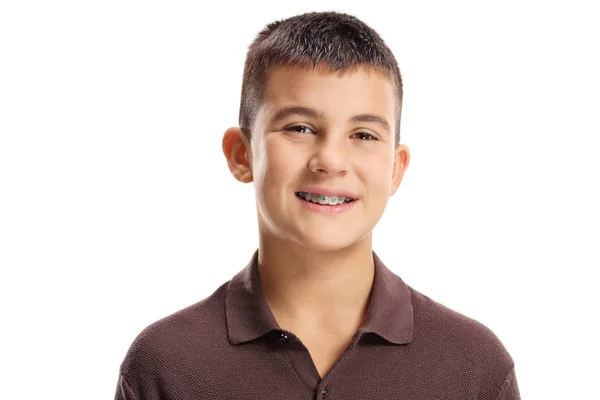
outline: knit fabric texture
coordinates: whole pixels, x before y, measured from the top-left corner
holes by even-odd
[[[115,400],[266,399],[306,400],[401,399],[424,400],[444,399],[511,400],[520,399],[513,360],[496,335],[484,325],[442,305],[404,283],[402,279],[388,269],[374,252],[375,270],[373,288],[364,324],[354,336],[352,342],[324,377],[320,377],[307,349],[294,333],[279,328],[260,290],[257,264],[258,250],[246,267],[207,298],[148,326],[133,341],[121,365]]]

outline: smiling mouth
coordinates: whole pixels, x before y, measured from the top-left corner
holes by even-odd
[[[308,202],[323,205],[328,205],[332,206],[350,203],[354,201],[354,199],[349,197],[337,196],[325,196],[321,194],[316,193],[300,192],[295,192],[296,196]]]

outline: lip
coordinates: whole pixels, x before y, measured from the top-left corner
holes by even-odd
[[[312,186],[308,186],[302,188],[298,190],[300,192],[315,193],[324,195],[328,197],[335,196],[340,197],[342,196],[347,198],[351,198],[355,200],[358,200],[358,195],[349,191],[343,189],[337,188],[328,188]]]

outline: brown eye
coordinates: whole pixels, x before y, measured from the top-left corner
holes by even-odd
[[[299,133],[305,134],[303,133],[309,133],[313,132],[311,129],[306,126],[302,125],[298,125],[294,126],[291,126],[284,129],[285,131],[289,131]]]
[[[372,140],[377,140],[374,136],[368,133],[364,132],[360,132],[356,134],[357,138],[358,138],[361,140],[369,141]]]

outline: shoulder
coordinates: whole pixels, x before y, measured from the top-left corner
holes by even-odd
[[[193,348],[195,355],[200,350],[214,346],[225,337],[224,333],[226,329],[225,316],[225,299],[228,282],[226,282],[209,296],[198,302],[152,323],[143,329],[133,341],[121,365],[121,371],[122,375],[138,374],[143,370],[144,374],[151,374],[154,370],[169,368],[170,362],[179,363],[191,354]]]
[[[429,336],[433,340],[443,341],[448,345],[452,344],[467,349],[492,351],[496,353],[504,353],[508,356],[507,352],[497,335],[485,325],[478,321],[454,310],[438,302],[409,286],[413,306],[414,318],[414,329],[424,336]]]
[[[494,386],[499,386],[513,368],[514,364],[512,357],[496,334],[485,325],[469,317],[449,308],[414,289],[409,286],[413,308],[413,344],[419,349],[430,354],[436,354],[432,358],[444,365],[472,376],[478,376],[483,380],[490,380],[494,382]]]

